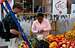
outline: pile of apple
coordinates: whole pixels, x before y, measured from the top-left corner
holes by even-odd
[[[48,40],[50,45],[49,44],[49,48],[75,48],[75,41],[73,40],[68,40],[63,36],[65,35],[48,35],[47,40]]]

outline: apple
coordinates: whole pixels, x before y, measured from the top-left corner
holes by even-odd
[[[62,47],[65,48],[68,46],[66,44],[62,44]]]
[[[73,48],[71,45],[70,48]]]

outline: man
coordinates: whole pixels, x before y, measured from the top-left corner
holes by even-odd
[[[6,17],[2,20],[4,26],[4,30],[5,29],[3,33],[1,33],[2,38],[5,38],[7,42],[8,41],[10,40],[8,39],[14,38],[19,36],[20,34],[18,30],[18,28],[11,16],[10,12],[9,12]],[[13,6],[13,11],[16,17],[17,18],[16,14],[20,13],[22,10],[22,8],[20,4],[17,4]]]
[[[43,14],[42,13],[38,13],[37,18],[33,23],[32,26],[32,31],[35,35],[36,33],[37,38],[41,39],[39,38],[41,37],[46,37],[49,33],[50,29],[51,31],[51,26],[48,20],[44,18]]]

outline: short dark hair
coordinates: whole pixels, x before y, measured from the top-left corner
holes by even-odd
[[[37,17],[41,17],[39,16],[44,17],[44,14],[43,13],[39,13],[38,12]]]
[[[16,8],[23,10],[23,8],[21,4],[16,3],[13,7],[13,9]]]

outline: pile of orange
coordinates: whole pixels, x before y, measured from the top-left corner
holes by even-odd
[[[47,40],[51,42],[52,41],[57,41],[61,40],[61,41],[65,39],[64,37],[65,36],[60,34],[58,35],[49,35],[47,36]]]

